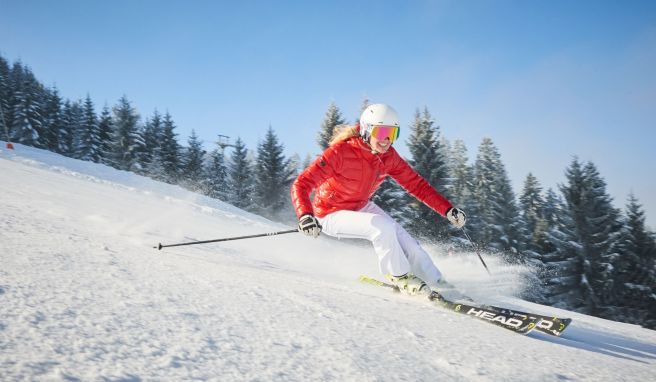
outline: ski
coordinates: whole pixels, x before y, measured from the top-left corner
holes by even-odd
[[[569,318],[561,318],[554,316],[550,316],[533,313],[525,312],[509,308],[504,308],[486,304],[477,304],[472,298],[465,296],[460,297],[468,303],[483,307],[503,314],[521,318],[526,317],[538,319],[538,323],[535,330],[554,336],[560,336],[573,320]]]
[[[486,304],[477,304],[474,300],[467,296],[462,295],[457,299],[452,301],[459,301],[461,300],[474,305],[484,307],[493,311],[512,316],[521,318],[524,317],[535,318],[538,320],[538,324],[535,330],[554,336],[560,336],[573,320],[569,318],[561,318],[554,316],[540,315],[540,314],[525,312],[509,308],[504,308]]]
[[[510,317],[515,317],[523,320],[526,319],[533,319],[537,322],[535,330],[554,336],[560,336],[573,320],[569,318],[562,318],[525,312],[507,308],[503,308],[486,304],[482,305],[475,303],[473,299],[463,296],[463,298],[468,306],[473,306],[477,308],[484,308],[493,312],[501,314]],[[366,276],[361,276],[360,279],[363,282],[375,285],[387,287],[396,290],[398,289],[394,286]],[[456,304],[460,301],[448,301],[452,304]],[[442,300],[446,300],[444,297]]]
[[[497,306],[483,305],[481,306],[497,312],[515,317],[526,317],[538,319],[538,323],[535,330],[554,336],[560,336],[573,320],[569,318],[561,318],[553,316],[549,316],[519,311],[513,309],[496,307]]]
[[[480,306],[472,305],[465,303],[451,301],[445,298],[434,290],[427,298],[440,307],[455,312],[474,317],[480,320],[485,321],[512,331],[516,333],[526,334],[536,328],[540,320],[534,317],[514,315]],[[360,276],[360,281],[366,283],[388,288],[398,292],[398,288],[391,284],[365,276]]]

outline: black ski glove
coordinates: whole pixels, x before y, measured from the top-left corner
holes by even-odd
[[[445,216],[450,223],[457,228],[461,228],[465,226],[466,220],[466,214],[461,210],[459,208],[451,207],[447,211]]]
[[[322,228],[316,218],[311,214],[305,214],[299,218],[298,230],[306,235],[311,236],[315,238],[319,236]]]

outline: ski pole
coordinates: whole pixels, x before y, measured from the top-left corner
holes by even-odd
[[[472,246],[475,250],[478,257],[485,268],[489,276],[491,274],[479,251],[478,247],[476,246],[464,228],[465,227],[461,227],[462,231],[467,239],[468,239]]]
[[[203,244],[217,242],[236,240],[254,238],[259,237],[280,235],[283,234],[298,232],[297,229],[282,231],[251,235],[234,237],[225,238],[209,240],[189,242],[173,244],[164,245],[160,243],[156,246],[152,248],[160,250],[163,248],[170,247],[183,246],[190,245]]]

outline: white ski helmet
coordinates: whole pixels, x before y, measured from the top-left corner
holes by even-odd
[[[396,127],[400,127],[398,115],[396,111],[391,106],[384,104],[371,104],[362,112],[359,123],[360,123],[360,136],[366,141],[368,141],[371,135],[372,129],[376,126],[380,125]]]

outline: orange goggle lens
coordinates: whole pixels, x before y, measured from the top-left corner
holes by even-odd
[[[395,126],[375,125],[371,132],[371,136],[375,137],[376,139],[381,141],[389,138],[391,144],[398,138],[400,129],[399,127]]]

